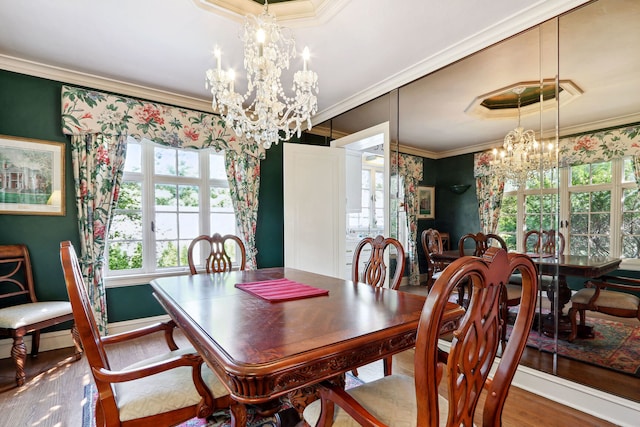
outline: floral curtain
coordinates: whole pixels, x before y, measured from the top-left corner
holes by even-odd
[[[105,241],[110,225],[111,215],[117,204],[119,190],[122,180],[126,150],[126,136],[110,136],[101,134],[72,135],[71,142],[72,166],[75,183],[78,220],[81,239],[81,254],[79,262],[96,318],[99,330],[103,334],[107,334],[107,313],[106,296],[102,275],[104,259]]]
[[[490,152],[475,153],[474,160],[474,174],[476,178],[476,189],[478,204],[478,208],[480,223],[483,233],[495,233],[497,230],[505,182],[504,176],[497,174],[490,170],[490,164],[493,154]]]
[[[223,150],[264,159],[265,151],[262,146],[252,141],[236,137],[234,132],[226,127],[224,121],[217,115],[155,103],[68,86],[62,86],[62,127],[65,134],[74,135],[92,133],[100,133],[110,135],[130,135],[139,140],[145,138],[160,144],[184,148],[213,148],[217,151]]]
[[[639,188],[640,188],[640,155],[637,155],[633,157],[634,171],[635,180]]]
[[[258,199],[260,180],[260,160],[252,156],[244,156],[234,151],[225,151],[225,158],[226,171],[230,189],[231,198],[236,216],[236,224],[242,235],[244,241],[247,254],[247,260],[246,269],[257,269],[256,257],[257,251],[255,244],[255,235],[259,202]]]
[[[417,251],[417,228],[418,223],[417,218],[419,213],[418,196],[417,188],[419,183],[423,178],[423,158],[400,153],[397,157],[391,158],[394,167],[397,161],[397,173],[401,180],[400,191],[401,191],[400,200],[404,200],[408,229],[409,231],[407,252],[409,260],[409,285],[419,285],[419,265]]]

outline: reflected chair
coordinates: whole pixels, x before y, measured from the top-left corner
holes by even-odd
[[[78,331],[98,393],[95,410],[96,426],[109,426],[175,425],[197,416],[203,418],[220,409],[228,408],[232,402],[225,387],[192,348],[178,349],[173,337],[174,321],[160,323],[131,331],[104,337],[100,336],[74,248],[69,241],[60,243],[60,256],[67,288]],[[121,370],[112,370],[105,347],[107,344],[120,343],[145,336],[152,333],[163,333],[168,347],[167,353],[134,363]]]
[[[387,281],[387,274],[388,268],[385,262],[385,250],[391,246],[395,248],[396,263],[393,277],[388,279],[389,288],[395,290],[399,288],[404,272],[406,256],[402,244],[394,238],[379,235],[374,238],[370,237],[366,237],[360,241],[354,250],[353,264],[352,269],[352,278],[353,282],[362,282],[370,285],[375,288],[379,288],[384,287]],[[392,368],[392,358],[390,357],[383,360],[385,375],[390,375]],[[358,374],[356,368],[351,372],[357,376]],[[364,266],[361,274],[360,270],[361,264]],[[367,260],[367,252],[369,252]]]
[[[507,245],[503,238],[496,234],[490,233],[486,234],[482,232],[476,233],[468,233],[461,237],[458,244],[460,256],[461,257],[465,256],[465,243],[469,241],[473,242],[473,256],[480,257],[491,247],[500,247],[507,251],[508,251]],[[459,305],[465,306],[465,290],[468,283],[467,281],[462,281],[458,287],[458,291],[459,295],[458,300]]]
[[[191,243],[188,249],[188,261],[191,275],[197,274],[197,266],[199,263],[196,258],[200,258],[199,254],[208,254],[205,261],[206,273],[213,273],[231,271],[233,267],[232,258],[229,252],[230,244],[236,246],[236,260],[239,260],[239,269],[244,271],[246,264],[246,252],[245,247],[241,239],[237,236],[229,234],[222,236],[218,232],[211,236],[205,235],[201,235],[195,238]],[[198,251],[203,249],[203,253]]]
[[[640,321],[640,298],[630,292],[640,293],[640,279],[615,276],[604,276],[587,281],[585,288],[581,289],[571,297],[571,306],[568,313],[571,323],[571,332],[568,338],[569,342],[573,341],[578,333],[578,328],[585,328],[585,310],[594,311],[617,317],[628,318],[636,318]],[[580,319],[579,325],[576,318],[579,313]]]
[[[68,301],[51,301],[41,302],[37,300],[35,290],[29,251],[25,245],[21,244],[0,246],[0,300],[3,308],[0,308],[0,337],[9,337],[13,339],[11,354],[16,367],[16,385],[23,386],[27,377],[24,370],[27,352],[24,340],[25,335],[32,334],[31,357],[37,357],[39,352],[40,334],[42,329],[66,322],[73,322],[73,315],[71,305]],[[71,332],[75,345],[75,351],[74,360],[80,360],[82,353],[82,348],[77,336],[74,325],[72,325]]]
[[[444,248],[444,244],[439,231],[434,229],[429,228],[421,233],[421,242],[427,264],[427,288],[430,289],[434,282],[441,274],[448,263],[444,262],[436,256],[443,253]]]
[[[486,397],[483,408],[483,426],[501,426],[501,416],[511,383],[524,349],[534,316],[537,291],[536,267],[529,257],[493,247],[488,249],[482,258],[464,257],[453,262],[436,281],[426,300],[418,325],[414,364],[414,377],[398,374],[390,375],[345,391],[338,386],[325,382],[320,387],[320,399],[310,404],[304,411],[304,419],[310,426],[350,426],[358,424],[365,426],[405,426],[409,425],[430,426],[472,426],[474,415],[482,394]],[[460,280],[470,280],[473,290],[467,311],[453,334],[450,350],[444,361],[438,348],[439,332],[449,296]],[[502,287],[516,268],[523,274],[523,287],[521,307],[515,321],[513,337],[506,345],[500,359],[495,359],[499,349],[501,325],[500,310]],[[446,371],[447,397],[438,395],[438,386]],[[489,378],[494,363],[499,363],[493,377]]]

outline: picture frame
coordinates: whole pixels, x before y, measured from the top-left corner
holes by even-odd
[[[39,215],[65,216],[65,144],[54,142],[10,136],[0,135],[0,214]]]
[[[435,187],[429,186],[419,186],[418,189],[418,204],[419,208],[418,219],[435,219]]]

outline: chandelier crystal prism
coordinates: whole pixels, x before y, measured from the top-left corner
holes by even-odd
[[[502,150],[493,149],[492,169],[494,173],[514,182],[519,187],[525,187],[527,182],[537,173],[551,169],[555,164],[557,150],[554,143],[542,144],[537,141],[533,129],[525,130],[521,125],[521,96],[526,88],[521,86],[513,89],[514,93],[518,95],[518,125],[505,136]]]
[[[296,57],[295,41],[287,29],[277,25],[276,17],[268,12],[268,2],[265,0],[263,12],[259,15],[247,15],[245,23],[241,31],[240,38],[244,45],[244,65],[247,77],[247,91],[244,95],[234,92],[234,80],[235,74],[233,70],[225,71],[221,70],[221,52],[217,46],[214,52],[218,66],[206,72],[207,88],[211,89],[213,109],[220,114],[228,126],[232,127],[238,136],[244,136],[268,148],[282,140],[288,140],[294,135],[300,137],[303,125],[311,129],[311,116],[317,112],[317,96],[318,91],[317,74],[306,67],[309,57],[309,50],[305,47],[303,53],[303,69],[296,72],[293,77],[292,96],[286,96],[281,79],[284,70],[289,69],[290,59]]]

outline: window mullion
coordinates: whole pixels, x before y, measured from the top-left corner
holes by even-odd
[[[622,215],[623,208],[622,203],[622,194],[623,158],[612,160],[612,177],[611,200],[610,231],[610,256],[619,257],[622,255],[621,241]]]
[[[154,228],[151,224],[156,222],[155,213],[155,181],[154,148],[152,143],[145,142],[142,144],[143,152],[142,160],[143,174],[143,199],[142,203],[143,231],[143,271],[148,273],[155,271],[156,259],[156,245]]]

